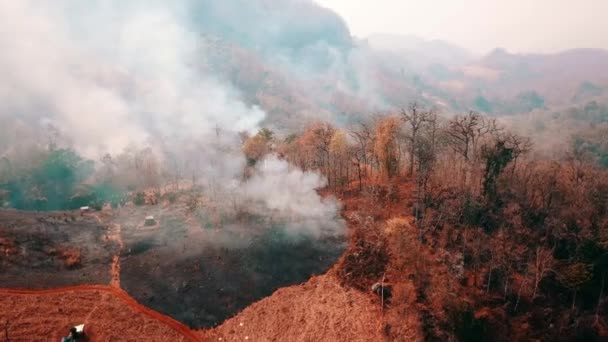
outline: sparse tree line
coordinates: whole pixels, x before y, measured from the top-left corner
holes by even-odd
[[[54,210],[75,209],[82,206],[100,207],[105,203],[117,205],[126,201],[128,192],[138,192],[133,199],[138,202],[142,196],[141,191],[148,189],[159,189],[162,185],[174,184],[182,168],[174,168],[166,161],[162,162],[151,148],[138,148],[131,146],[115,156],[105,154],[98,163],[84,158],[71,148],[59,148],[52,145],[36,145],[31,148],[35,151],[27,155],[9,155],[0,159],[0,205],[27,210]]]
[[[276,153],[304,170],[317,170],[326,176],[330,187],[339,188],[356,180],[359,190],[365,190],[379,181],[386,181],[403,176],[414,177],[426,191],[431,185],[431,180],[449,172],[449,185],[462,187],[475,194],[481,194],[484,190],[491,191],[496,178],[508,164],[514,164],[531,149],[530,140],[506,131],[497,124],[496,120],[473,112],[447,119],[440,116],[433,110],[424,109],[416,103],[393,114],[375,115],[368,121],[339,128],[325,122],[316,122],[309,125],[304,130],[281,139],[267,129],[263,129],[256,135],[243,137],[244,144],[243,151],[252,165],[269,153]],[[492,166],[486,170],[485,161],[491,162]],[[500,153],[509,154],[501,158]],[[481,186],[485,178],[487,185]]]

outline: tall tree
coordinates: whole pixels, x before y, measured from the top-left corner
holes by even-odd
[[[401,118],[408,126],[410,130],[409,135],[409,141],[410,161],[408,175],[413,175],[415,164],[415,157],[418,146],[420,131],[431,118],[431,112],[420,108],[420,106],[416,103],[412,103],[408,110],[401,109]]]
[[[399,145],[398,136],[400,129],[399,119],[396,117],[390,116],[380,120],[377,124],[375,132],[375,138],[374,151],[381,165],[383,171],[389,179],[398,173],[399,164],[400,147]]]

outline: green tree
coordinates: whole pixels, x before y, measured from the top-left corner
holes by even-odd
[[[31,181],[26,184],[28,192],[36,195],[38,199],[46,203],[42,209],[52,210],[59,209],[65,209],[69,207],[70,198],[75,194],[76,187],[92,174],[94,170],[94,165],[92,161],[84,160],[74,151],[70,149],[58,149],[50,152],[47,157],[38,168],[32,171],[32,176]]]
[[[506,141],[500,139],[491,147],[487,147],[483,149],[482,154],[486,164],[483,185],[483,191],[490,201],[494,201],[496,198],[496,181],[505,168],[514,158],[514,148],[506,146]]]

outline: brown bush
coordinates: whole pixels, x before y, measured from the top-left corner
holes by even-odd
[[[6,238],[0,237],[0,255],[4,255],[6,257],[10,256],[8,255],[13,255],[18,254],[18,250],[14,243],[10,240]]]
[[[59,247],[61,248],[53,249],[48,250],[48,255],[55,256],[63,261],[65,268],[72,269],[80,267],[82,263],[82,258],[80,249],[72,247]]]
[[[375,240],[366,239],[362,229],[357,229],[354,232],[347,250],[338,265],[338,276],[343,285],[351,286],[360,290],[366,291],[370,289],[373,283],[377,282],[381,278],[384,273],[389,260],[386,244],[384,240],[380,238]]]

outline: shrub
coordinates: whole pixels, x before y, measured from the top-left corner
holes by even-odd
[[[140,206],[145,204],[145,194],[142,192],[137,192],[133,200],[134,204]]]

